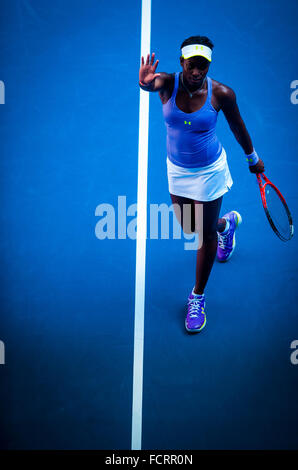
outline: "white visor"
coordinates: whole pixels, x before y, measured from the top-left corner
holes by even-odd
[[[198,44],[194,44],[185,46],[181,49],[183,59],[187,59],[194,56],[201,56],[205,58],[210,62],[211,62],[212,50],[208,47],[204,45]]]

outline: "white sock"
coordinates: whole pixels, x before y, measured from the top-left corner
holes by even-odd
[[[192,295],[196,297],[204,297],[205,294],[204,293],[202,294],[198,294],[194,293],[194,287],[192,290]]]

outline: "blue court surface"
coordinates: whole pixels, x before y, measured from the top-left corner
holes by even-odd
[[[1,191],[1,301],[0,340],[5,356],[0,367],[1,449],[130,449],[132,436],[133,394],[134,372],[134,335],[136,280],[136,239],[125,234],[118,237],[120,204],[127,205],[126,228],[135,233],[138,174],[139,118],[140,89],[138,84],[141,49],[141,1],[128,2],[95,0],[0,0],[0,79],[6,102],[0,105]],[[184,325],[188,295],[194,284],[196,251],[184,249],[185,238],[147,238],[146,246],[142,397],[142,449],[298,449],[298,357],[294,349],[298,344],[297,235],[285,244],[275,236],[265,217],[255,176],[249,172],[241,149],[221,112],[216,132],[225,148],[234,184],[224,197],[221,214],[234,209],[241,213],[243,222],[237,233],[237,247],[229,263],[215,263],[206,290],[207,327],[198,335],[187,334]],[[298,220],[297,169],[297,136],[298,108],[295,88],[298,84],[297,51],[297,2],[276,0],[208,1],[152,1],[151,26],[151,50],[160,61],[157,72],[180,72],[180,44],[191,35],[207,35],[215,44],[209,76],[233,88],[243,118],[258,153],[265,163],[266,173],[285,196],[296,224]],[[158,93],[150,93],[148,164],[147,220],[151,203],[171,205],[166,176],[166,132]],[[109,208],[112,228],[115,221],[115,238],[98,238],[104,207]]]

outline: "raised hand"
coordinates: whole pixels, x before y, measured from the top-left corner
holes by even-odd
[[[145,63],[143,55],[141,58],[141,64],[139,72],[139,78],[140,82],[145,84],[147,85],[151,83],[156,77],[160,76],[160,74],[155,72],[159,62],[159,60],[156,60],[155,64],[153,65],[155,57],[155,53],[152,53],[151,60],[150,58],[150,54],[147,55],[146,65]]]

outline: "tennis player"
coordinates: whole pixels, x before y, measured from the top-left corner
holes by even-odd
[[[202,205],[203,213],[203,240],[201,246],[197,251],[196,272],[196,282],[188,298],[188,306],[185,324],[187,332],[200,332],[206,324],[205,297],[204,291],[216,256],[221,263],[229,260],[236,246],[235,231],[242,221],[240,213],[233,210],[219,217],[223,196],[231,187],[233,183],[229,169],[225,150],[217,137],[215,128],[219,111],[222,110],[235,137],[242,148],[251,173],[259,173],[264,171],[264,164],[255,151],[249,134],[239,112],[234,91],[229,87],[209,77],[208,72],[212,58],[213,44],[207,36],[192,36],[182,42],[181,49],[180,63],[183,71],[170,74],[156,71],[159,61],[155,59],[155,53],[147,54],[146,63],[142,55],[139,73],[139,85],[144,90],[154,92],[158,91],[162,104],[164,118],[167,131],[167,169],[169,192],[174,206],[179,207],[181,216],[179,220],[184,231],[186,226],[190,227],[190,233],[197,231],[196,205]],[[191,219],[186,222],[186,204],[191,206]]]

